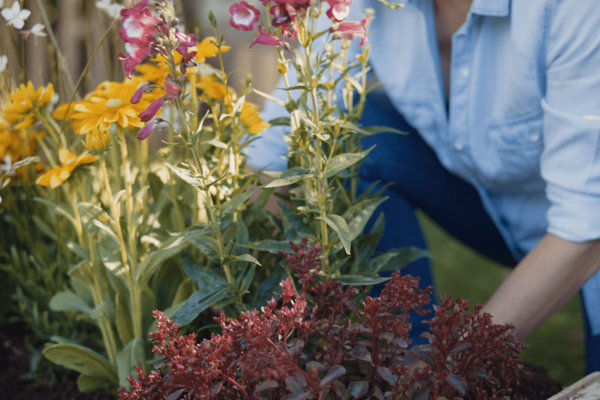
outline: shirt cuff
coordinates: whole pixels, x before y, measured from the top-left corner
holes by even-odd
[[[600,209],[600,196],[587,193],[578,192],[560,184],[555,184],[549,182],[546,189],[546,193],[551,205],[547,213],[548,226],[547,232],[555,235],[565,240],[578,243],[593,240],[600,238],[600,218],[595,217]]]

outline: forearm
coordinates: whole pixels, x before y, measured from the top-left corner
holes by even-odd
[[[547,234],[529,254],[521,261],[484,306],[483,311],[491,314],[495,323],[500,324],[508,323],[515,325],[518,337],[523,339],[563,306],[600,267],[600,240],[577,243],[567,241],[551,234]]]

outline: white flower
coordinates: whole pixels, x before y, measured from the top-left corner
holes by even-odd
[[[8,62],[8,57],[5,55],[0,55],[0,73],[4,72],[6,69]],[[0,0],[1,1],[3,0]]]
[[[46,27],[42,24],[38,23],[32,27],[31,32],[34,35],[40,37],[46,37],[47,35],[47,33],[43,32],[43,29]]]
[[[124,9],[124,6],[118,3],[111,3],[112,0],[97,0],[96,3],[96,7],[101,10],[107,13],[111,18],[116,19],[120,18],[120,14],[122,9]]]
[[[1,11],[1,14],[6,21],[8,26],[13,26],[17,29],[22,29],[24,26],[24,22],[31,14],[30,10],[25,9],[21,10],[20,6],[19,1],[14,1],[12,8],[6,8]]]

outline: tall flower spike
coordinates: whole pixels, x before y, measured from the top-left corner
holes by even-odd
[[[240,3],[233,4],[229,10],[232,16],[230,20],[230,25],[238,30],[242,30],[247,31],[252,30],[255,23],[259,22],[260,12],[254,6],[249,4],[245,1],[241,1]]]

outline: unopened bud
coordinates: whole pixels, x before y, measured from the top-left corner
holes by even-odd
[[[173,27],[178,26],[180,22],[178,18],[176,17],[175,16],[172,20],[172,25]]]
[[[217,29],[217,21],[215,16],[212,10],[213,9],[209,10],[208,17],[210,22],[214,29]]]
[[[86,148],[91,152],[101,152],[106,150],[110,141],[110,136],[105,132],[101,131],[98,129],[94,129],[86,134],[86,139],[83,143]]]

